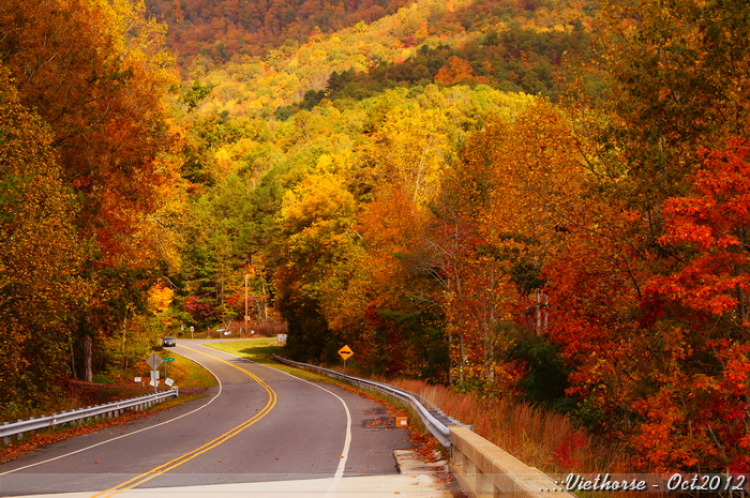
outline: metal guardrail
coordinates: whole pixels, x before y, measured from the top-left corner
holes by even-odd
[[[178,398],[179,394],[178,388],[174,387],[170,390],[117,402],[58,413],[47,416],[14,422],[7,422],[0,425],[0,436],[6,444],[10,444],[10,436],[18,436],[33,431],[73,422],[105,415],[112,417],[117,416],[126,410],[134,407],[138,410],[144,409],[173,396]]]
[[[450,421],[447,425],[436,418],[422,403],[415,394],[389,385],[343,374],[333,370],[309,364],[292,361],[274,354],[272,358],[282,363],[304,369],[315,371],[350,383],[358,386],[379,391],[392,396],[403,401],[415,409],[428,430],[446,449],[451,447],[449,425],[458,425],[471,430],[471,427],[454,420],[441,413],[441,417]]]

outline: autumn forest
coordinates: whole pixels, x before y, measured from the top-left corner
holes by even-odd
[[[288,333],[287,355],[299,361],[334,364],[344,343],[356,352],[352,361],[363,374],[420,379],[488,399],[506,398],[566,414],[584,431],[623,446],[632,472],[707,471],[750,472],[750,9],[738,0],[74,0],[2,0],[0,8],[0,410],[3,420],[51,408],[69,379],[95,380],[129,370],[166,336],[185,337],[244,326],[246,313],[259,334]]]

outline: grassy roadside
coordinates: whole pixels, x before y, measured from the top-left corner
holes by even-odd
[[[247,340],[227,342],[218,342],[205,344],[205,346],[239,356],[261,364],[264,364],[308,380],[332,383],[340,385],[345,383],[333,382],[328,382],[334,380],[327,377],[291,367],[278,363],[272,359],[272,354],[283,351],[283,346],[278,346],[267,338],[257,338]]]
[[[180,355],[172,353],[170,350],[165,349],[162,353],[162,358],[174,358],[175,362],[170,362],[168,366],[168,374],[181,389],[196,389],[211,387],[217,385],[217,381],[206,369],[194,362]],[[163,372],[164,368],[162,365],[161,369]],[[144,375],[148,376],[148,371]]]

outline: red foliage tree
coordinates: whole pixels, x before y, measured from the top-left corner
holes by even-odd
[[[740,472],[747,472],[750,467],[750,432],[748,424],[750,420],[750,361],[748,293],[750,289],[750,256],[748,250],[750,219],[750,139],[737,137],[729,140],[725,149],[703,152],[703,167],[694,175],[692,192],[682,197],[669,199],[664,206],[666,233],[660,240],[662,246],[681,255],[681,265],[669,275],[652,279],[647,290],[679,309],[683,309],[692,332],[692,350],[686,350],[686,357],[709,354],[709,366],[684,379],[691,390],[696,409],[690,420],[695,426],[703,428],[705,452],[713,457],[713,462]]]

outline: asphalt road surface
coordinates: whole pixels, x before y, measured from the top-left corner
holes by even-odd
[[[407,430],[381,423],[389,418],[382,406],[343,389],[326,384],[308,382],[275,369],[200,345],[197,341],[179,341],[174,351],[203,365],[219,379],[219,385],[212,389],[210,396],[159,412],[144,420],[112,427],[100,432],[68,439],[45,447],[36,452],[0,466],[0,497],[76,493],[70,496],[108,497],[120,494],[146,496],[177,489],[246,489],[266,489],[267,496],[278,496],[279,490],[292,490],[300,496],[314,488],[325,495],[342,495],[336,489],[352,477],[363,478],[354,482],[375,482],[398,474],[393,451],[411,447]],[[264,487],[247,487],[251,483],[265,483]]]

